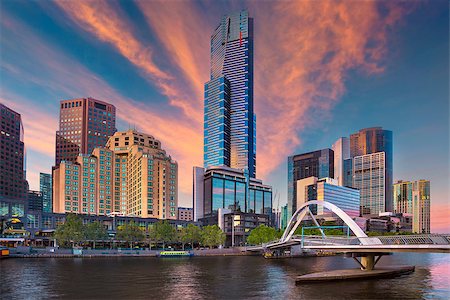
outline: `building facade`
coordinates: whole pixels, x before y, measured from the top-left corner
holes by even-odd
[[[43,196],[41,192],[39,191],[33,191],[29,190],[27,194],[28,202],[28,208],[29,210],[38,211],[43,211]]]
[[[288,157],[288,217],[292,216],[297,209],[297,198],[296,181],[299,180],[310,177],[325,178],[325,177],[334,178],[334,152],[330,149],[323,149],[317,151],[295,155]]]
[[[204,128],[204,167],[217,166],[226,166],[237,169],[246,169],[251,177],[255,177],[256,173],[256,118],[253,105],[253,20],[246,10],[223,16],[220,24],[214,31],[211,37],[211,56],[210,79],[205,85]]]
[[[334,153],[334,177],[338,182],[339,186],[345,186],[346,178],[346,173],[348,170],[346,169],[347,165],[345,164],[345,160],[350,160],[350,139],[346,137],[341,137],[332,145],[332,149]]]
[[[115,176],[114,195],[115,211],[127,215],[132,215],[142,217],[151,217],[161,219],[177,219],[178,195],[178,165],[176,161],[161,148],[161,142],[150,135],[138,132],[134,130],[129,130],[122,132],[116,132],[108,141],[106,147],[113,151],[115,156],[115,160],[114,170]]]
[[[327,178],[318,179],[317,177],[311,177],[303,179],[297,181],[297,205],[301,205],[312,200],[325,201],[333,204],[337,206],[341,209],[348,215],[353,218],[359,217],[359,207],[360,195],[358,190],[338,185],[337,179]],[[332,216],[331,212],[326,211],[323,206],[318,205],[317,207],[312,207],[310,208],[313,213],[318,216]]]
[[[399,181],[394,184],[393,189],[394,211],[396,213],[412,214],[413,221],[412,230],[415,233],[430,233],[430,181],[426,180],[419,180],[417,181]]]
[[[106,102],[90,98],[78,98],[80,99],[62,100],[60,103],[60,114],[59,129],[56,133],[56,148],[55,165],[58,166],[62,160],[74,162],[77,160],[78,154],[91,154],[95,147],[103,147],[116,130],[115,124],[116,120],[116,110],[114,106]]]
[[[40,191],[42,195],[43,201],[43,211],[46,212],[51,212],[53,211],[52,204],[52,174],[40,173]]]
[[[177,219],[179,220],[188,221],[193,221],[193,209],[191,208],[182,207],[178,207],[178,215]]]
[[[350,135],[350,157],[353,159],[360,156],[382,152],[384,152],[385,170],[384,181],[385,179],[384,186],[385,190],[384,192],[385,198],[384,211],[391,212],[393,211],[392,189],[393,181],[393,133],[389,130],[385,130],[380,127],[373,127],[359,130],[358,132]],[[378,195],[374,195],[375,199]],[[353,166],[356,164],[353,161]],[[354,170],[352,174],[355,174]]]
[[[388,197],[386,193],[393,188],[386,188],[386,156],[385,152],[380,152],[364,155],[353,157],[353,187],[360,191],[360,212],[362,216],[367,215],[378,215],[379,213],[386,212],[386,205]]]
[[[0,177],[0,198],[19,201],[26,202],[28,186],[25,174],[25,146],[23,141],[24,137],[24,130],[20,114],[0,103]]]
[[[205,169],[201,167],[193,167],[193,220],[196,222],[200,219],[204,217],[204,173]]]

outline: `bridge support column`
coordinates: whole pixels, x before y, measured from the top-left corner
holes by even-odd
[[[370,271],[374,269],[375,265],[375,256],[373,255],[369,255],[361,257],[361,265],[362,265],[361,269],[363,270]]]

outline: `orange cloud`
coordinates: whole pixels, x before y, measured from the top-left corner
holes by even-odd
[[[386,5],[387,14],[382,17],[377,6],[385,4],[374,1],[288,1],[264,3],[254,1],[249,9],[255,19],[255,106],[258,117],[257,132],[257,171],[259,175],[265,176],[273,170],[281,163],[285,163],[286,157],[294,152],[301,142],[300,134],[306,126],[320,126],[320,116],[330,110],[344,92],[346,73],[352,69],[358,69],[368,74],[383,72],[382,60],[387,48],[387,36],[389,28],[398,22],[404,13],[403,7],[393,5]]]
[[[160,89],[161,92],[169,98],[170,104],[182,109],[187,116],[194,116],[201,119],[201,112],[186,103],[186,92],[184,89],[174,85],[173,78],[169,73],[160,69],[154,61],[154,53],[150,46],[141,42],[136,36],[133,31],[133,27],[126,21],[126,17],[122,14],[119,6],[110,1],[102,0],[88,1],[56,1],[57,5],[73,20],[82,28],[95,36],[101,40],[110,44],[117,49],[118,52],[126,58],[133,64],[145,72],[151,82]]]

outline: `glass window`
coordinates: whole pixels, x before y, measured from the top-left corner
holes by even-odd
[[[223,188],[224,184],[224,180],[223,179],[213,178],[212,194],[213,194],[212,204],[212,208],[213,212],[217,212],[218,208],[223,208],[224,206],[224,192]]]
[[[8,215],[9,211],[9,206],[7,202],[0,202],[0,216],[4,216]]]
[[[204,198],[205,196],[204,203],[205,207],[204,208],[204,213],[207,214],[211,214],[212,212],[212,192],[211,179],[209,178],[204,181],[204,189],[205,193]]]
[[[246,187],[245,183],[240,182],[236,182],[236,210],[239,211],[244,211],[245,209],[245,187]]]
[[[251,190],[250,188],[249,192],[249,196],[247,206],[247,212],[250,213],[255,213],[255,190]]]
[[[17,203],[12,205],[12,215],[18,217],[23,217],[24,215],[24,204],[17,204]]]
[[[234,211],[235,209],[235,181],[225,180],[225,187],[224,194],[225,192],[224,204],[224,208],[230,209]]]
[[[255,212],[259,214],[265,213],[263,211],[263,191],[257,190],[256,189],[255,196]]]

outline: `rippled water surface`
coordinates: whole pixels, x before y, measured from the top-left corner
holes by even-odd
[[[78,299],[217,299],[423,299],[450,299],[450,254],[397,254],[383,257],[378,265],[399,264],[416,266],[416,271],[412,274],[390,279],[365,280],[334,283],[319,283],[295,286],[295,276],[312,272],[357,267],[353,259],[341,257],[301,258],[268,260],[259,257],[205,257],[183,258],[115,258],[7,259],[0,261],[0,299],[42,299],[55,298]]]

